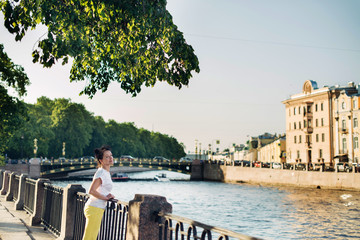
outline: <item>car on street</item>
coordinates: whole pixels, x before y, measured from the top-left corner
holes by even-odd
[[[170,162],[170,160],[165,158],[165,157],[160,156],[156,156],[152,159],[155,161],[162,162]]]
[[[295,165],[295,170],[300,170],[305,171],[306,169],[306,165],[303,163],[299,163]]]
[[[192,162],[192,159],[188,157],[182,157],[181,159],[180,157],[180,162]]]
[[[275,162],[272,163],[272,168],[275,169],[281,169],[281,163]]]
[[[352,163],[352,167],[355,168],[355,172],[358,173],[360,172],[360,163]]]
[[[340,162],[336,164],[336,168],[338,172],[351,172],[352,170],[352,166],[349,165],[349,163],[344,162]]]
[[[135,158],[130,155],[123,155],[120,157],[120,161],[130,161],[130,162],[135,160]]]

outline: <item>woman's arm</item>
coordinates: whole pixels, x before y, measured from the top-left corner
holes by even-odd
[[[89,195],[90,194],[95,197],[99,199],[105,200],[109,200],[110,199],[115,197],[110,193],[106,196],[103,195],[97,191],[97,189],[102,183],[102,182],[101,178],[97,178],[92,181],[89,191]]]

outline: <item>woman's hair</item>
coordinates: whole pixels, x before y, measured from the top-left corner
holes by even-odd
[[[97,167],[100,167],[101,165],[100,159],[101,161],[103,158],[104,152],[107,151],[111,151],[111,147],[108,145],[103,145],[102,147],[98,148],[97,148],[94,150],[95,154],[95,156],[98,162]]]

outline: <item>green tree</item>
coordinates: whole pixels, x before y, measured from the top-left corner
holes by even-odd
[[[4,50],[4,46],[0,43],[0,79],[2,83],[10,87],[12,87],[17,91],[20,96],[23,96],[26,92],[26,86],[30,84],[29,80],[23,68],[19,65],[13,63]]]
[[[7,89],[0,85],[0,153],[2,153],[8,148],[9,139],[13,136],[16,129],[24,123],[26,114],[26,108],[24,103],[20,101],[16,98],[8,95]]]
[[[55,158],[62,155],[63,142],[65,142],[66,153],[65,157],[70,157],[72,158],[82,156],[84,150],[90,142],[91,135],[93,130],[93,126],[91,125],[93,116],[88,112],[82,104],[73,103],[66,99],[55,99],[52,113],[51,117],[52,121],[52,127],[56,137],[54,139],[51,144],[51,152]]]
[[[199,63],[192,47],[186,43],[182,33],[172,21],[172,17],[166,9],[166,0],[144,0],[140,1],[126,0],[85,0],[81,1],[65,0],[39,0],[35,1],[21,0],[1,0],[0,6],[5,18],[5,26],[9,32],[15,34],[15,39],[20,42],[29,28],[35,28],[39,23],[48,27],[48,34],[38,42],[38,48],[33,51],[33,62],[39,62],[48,68],[60,60],[65,64],[72,58],[73,60],[70,78],[71,81],[88,81],[81,94],[86,94],[92,97],[98,90],[106,91],[110,82],[115,81],[120,83],[121,88],[135,96],[140,92],[143,84],[147,87],[154,86],[157,81],[164,81],[179,88],[187,84],[192,76],[192,71],[199,72]]]
[[[13,136],[16,129],[20,127],[24,123],[26,116],[26,111],[25,104],[23,103],[17,98],[9,95],[6,87],[13,87],[20,96],[24,95],[26,92],[26,87],[29,83],[29,80],[22,67],[13,63],[7,55],[4,50],[4,46],[0,43],[0,153],[2,153],[8,148],[9,140]]]
[[[91,139],[89,145],[85,148],[84,153],[84,155],[89,156],[94,156],[94,149],[99,147],[105,144],[110,145],[112,144],[108,141],[108,135],[106,131],[106,123],[102,117],[98,116],[96,116],[92,121],[93,130]]]

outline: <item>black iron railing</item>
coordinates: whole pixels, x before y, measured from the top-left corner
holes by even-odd
[[[79,192],[76,195],[75,215],[74,226],[74,240],[81,240],[84,232],[85,222],[86,222],[84,214],[84,208],[85,204],[89,197],[89,195],[85,193]]]
[[[126,240],[126,232],[128,212],[128,204],[129,203],[117,200],[109,201],[108,200],[106,209],[104,213],[99,234],[97,240]],[[78,192],[76,198],[75,218],[74,233],[74,240],[81,240],[84,233],[84,231],[86,220],[84,216],[84,208],[85,204],[89,197],[89,195],[84,193]]]
[[[61,230],[62,209],[63,203],[63,188],[51,185],[50,183],[45,183],[44,186],[44,197],[43,201],[41,219],[42,223],[45,227],[59,237]]]
[[[126,232],[128,212],[128,203],[117,200],[113,201],[108,201],[106,210],[103,217],[101,226],[98,237],[98,240],[126,240]]]
[[[236,240],[234,239],[243,240],[255,240],[259,238],[257,238],[241,234],[225,229],[217,227],[204,224],[187,218],[170,214],[159,212],[161,213],[157,213],[159,225],[159,240],[170,240],[174,239],[176,240],[180,239],[209,240],[213,239],[224,240]]]
[[[36,180],[30,178],[26,178],[25,183],[25,189],[24,206],[24,210],[31,214],[34,212],[34,204],[35,194]]]

